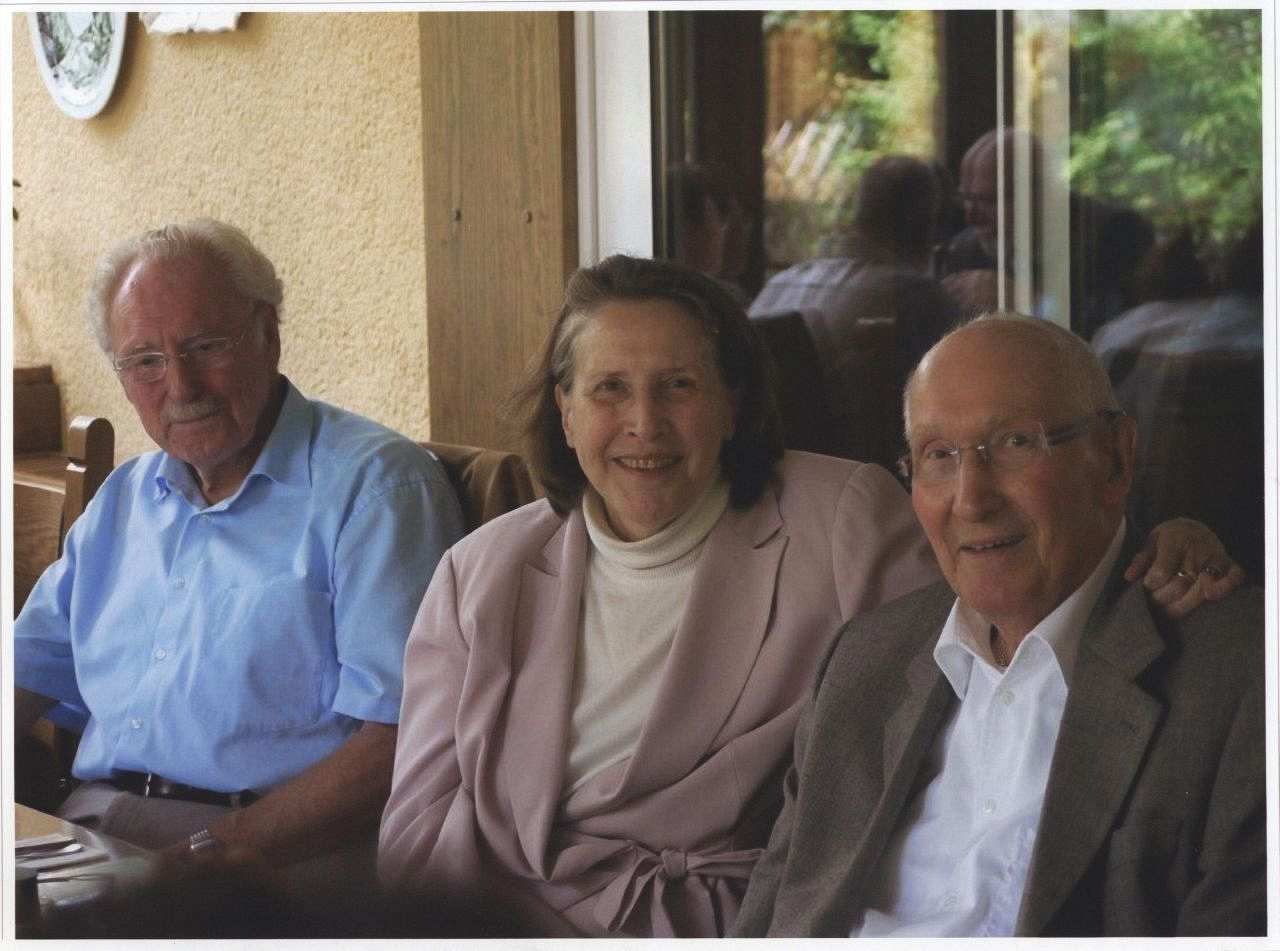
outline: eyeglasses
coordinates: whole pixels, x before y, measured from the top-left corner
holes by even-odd
[[[958,475],[964,450],[970,449],[996,472],[1017,471],[1050,454],[1053,447],[1081,436],[1099,420],[1108,422],[1125,415],[1122,410],[1102,409],[1090,415],[1060,426],[1049,428],[1042,422],[1032,420],[1016,421],[999,429],[980,442],[971,446],[959,446],[945,440],[931,439],[913,453],[904,454],[898,461],[899,470],[908,481],[925,486],[939,486],[953,481]]]
[[[249,326],[238,337],[214,336],[198,337],[184,345],[176,354],[177,358],[185,362],[191,369],[211,369],[227,365],[231,359],[231,353],[246,337],[253,325]],[[164,377],[170,358],[164,353],[157,350],[130,354],[112,359],[113,369],[125,383],[142,384],[156,382]]]

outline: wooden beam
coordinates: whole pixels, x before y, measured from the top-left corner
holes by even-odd
[[[577,265],[575,135],[572,12],[427,13],[419,15],[423,110],[426,269],[431,437],[434,441],[507,449],[517,449],[517,434],[500,410],[555,319],[566,278]]]

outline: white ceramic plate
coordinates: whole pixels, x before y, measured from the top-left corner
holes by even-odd
[[[86,119],[99,113],[110,98],[120,67],[125,39],[127,14],[73,10],[68,12],[28,13],[33,46],[44,82],[58,106],[71,117]]]

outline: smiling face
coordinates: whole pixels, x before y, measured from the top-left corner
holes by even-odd
[[[697,321],[671,300],[655,299],[642,301],[612,301],[601,306],[589,317],[574,346],[574,371],[570,390],[556,389],[565,436],[590,484],[602,498],[611,527],[620,538],[633,542],[653,535],[688,510],[712,482],[722,445],[734,433],[734,398],[722,381],[710,340]]]
[[[139,260],[129,267],[112,299],[108,323],[111,351],[116,358],[147,351],[164,352],[169,359],[164,377],[152,383],[125,383],[125,391],[149,436],[167,452],[194,468],[209,501],[232,494],[251,468],[274,420],[279,341],[273,326],[255,327],[262,319],[251,302],[237,294],[220,268],[203,256]],[[198,338],[210,336],[238,337],[248,328],[247,336],[229,352],[225,365],[197,369],[175,355]]]
[[[1094,424],[1082,435],[1054,446],[1049,454],[1016,471],[995,471],[972,451],[963,451],[960,471],[953,481],[932,486],[913,481],[911,501],[946,578],[959,597],[1016,642],[1089,578],[1118,527],[1132,474],[1132,424],[1126,419],[1117,424]],[[1060,361],[1043,341],[995,323],[974,325],[945,339],[921,364],[910,394],[910,444],[914,457],[930,438],[939,438],[962,447],[975,445],[1011,421],[1041,420],[1049,430],[1089,415],[1095,406],[1081,404],[1080,387],[1069,386]]]

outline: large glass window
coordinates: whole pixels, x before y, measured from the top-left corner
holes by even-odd
[[[1142,466],[1132,512],[1142,523],[1186,513],[1208,521],[1255,574],[1262,569],[1262,18],[1259,10],[1166,10],[665,12],[653,14],[655,248],[734,285],[778,356],[792,445],[889,464],[900,446],[900,386],[914,361],[949,325],[981,310],[1010,309],[1069,326],[1092,343],[1140,426]]]
[[[768,12],[763,19],[765,52],[764,239],[766,261],[771,272],[827,251],[855,210],[858,181],[869,166],[883,154],[900,153],[932,157],[938,154],[938,59],[935,14],[925,11]]]

